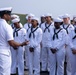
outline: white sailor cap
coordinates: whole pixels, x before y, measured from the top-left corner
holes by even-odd
[[[38,21],[39,24],[39,19],[36,17],[32,17],[31,20],[35,20]]]
[[[61,19],[63,19],[63,15],[61,15],[57,16]]]
[[[7,14],[11,14],[12,8],[13,7],[8,7],[6,8],[0,8],[0,15]]]
[[[76,22],[76,18],[74,18],[75,23]]]
[[[64,18],[70,18],[70,15],[69,14],[65,14],[61,17]]]
[[[54,21],[55,22],[63,22],[63,20],[58,17],[59,18],[55,18]]]
[[[41,15],[41,17],[45,17],[45,15]]]
[[[0,11],[12,11],[12,7],[8,7],[6,8],[0,8]]]
[[[14,14],[10,16],[12,17],[10,18],[19,18],[19,16]]]
[[[35,15],[30,13],[30,15],[29,13],[26,17],[27,21],[29,17],[31,18],[35,16]]]
[[[12,23],[20,22],[20,19],[16,18],[12,20]]]
[[[48,13],[44,15],[46,16],[44,17],[50,16],[51,18],[52,14]]]

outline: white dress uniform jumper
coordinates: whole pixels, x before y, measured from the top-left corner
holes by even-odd
[[[18,75],[24,75],[24,47],[18,47],[16,48],[11,48],[12,57],[12,61],[11,74],[16,74],[16,68],[18,64]],[[17,28],[19,29],[15,29],[13,33],[14,39],[15,41],[21,43],[25,41],[26,34],[26,30],[23,28]]]
[[[66,55],[67,68],[66,71],[67,71],[67,75],[71,75],[71,64],[70,61],[71,63],[70,59],[70,55],[71,51],[70,53],[71,49],[69,45],[65,47]],[[73,25],[69,24],[67,25],[63,24],[61,27],[65,29],[68,35],[68,39],[70,39],[70,33],[72,36],[71,32],[73,29],[74,31],[74,29]],[[66,41],[66,44],[70,44],[69,43],[70,40]]]
[[[28,46],[28,50],[29,64],[29,75],[33,75],[33,69],[34,71],[34,75],[40,75],[40,43],[42,39],[42,31],[40,27],[39,29],[38,25],[36,28],[31,27],[28,31],[27,36],[27,40],[29,40],[29,42],[30,42]],[[29,49],[31,46],[34,50],[32,53]]]
[[[11,69],[11,57],[10,46],[8,42],[9,41],[14,39],[13,36],[13,31],[11,27],[6,21],[6,20],[0,18],[0,31],[1,29],[0,34],[0,75],[10,75]],[[0,16],[5,13],[6,14],[10,14],[9,11],[10,13],[12,8],[10,7],[7,8],[0,8]]]
[[[73,54],[71,50],[70,49],[70,54],[69,52],[70,57],[71,69],[71,75],[76,75],[76,54]],[[70,47],[76,49],[76,26],[74,24],[74,30],[71,30],[70,35],[69,33],[70,37],[69,35],[70,39]]]
[[[65,47],[64,47],[66,43],[66,40],[67,34],[65,30],[61,28],[57,29],[53,28],[52,32],[51,33],[52,37],[51,35],[51,41],[52,45],[51,48],[57,48],[57,52],[53,54],[51,51],[51,49],[49,53],[50,59],[50,75],[55,75],[56,72],[56,75],[64,75],[64,68],[65,54]],[[57,70],[56,67],[56,63],[57,65]]]
[[[41,52],[42,50],[41,54],[42,52],[41,57],[42,66],[41,70],[44,71],[46,71],[50,68],[48,68],[50,64],[50,62],[49,64],[50,56],[48,56],[49,51],[51,46],[51,41],[50,43],[51,39],[50,41],[51,35],[50,36],[51,30],[54,26],[52,23],[48,24],[46,22],[41,25],[42,32],[43,30],[42,43],[42,48]]]
[[[28,47],[26,46],[25,46],[25,58],[26,64],[25,65],[25,69],[28,69],[28,50],[27,52]],[[28,31],[31,27],[31,23],[28,23],[24,24],[24,28],[26,29],[27,33]]]

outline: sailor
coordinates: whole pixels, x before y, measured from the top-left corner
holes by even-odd
[[[74,30],[71,30],[70,35],[69,33],[70,37],[70,45],[71,49],[69,53],[70,54],[70,58],[71,68],[71,75],[76,75],[76,18],[74,18],[74,23],[73,27],[74,25]]]
[[[48,52],[50,49],[51,44],[50,40],[51,36],[50,34],[51,32],[51,28],[54,27],[52,19],[52,15],[50,13],[46,13],[48,14],[45,14],[45,18],[46,22],[41,25],[41,28],[43,32],[42,41],[42,50],[41,51],[42,55],[41,53],[42,57],[41,55],[42,68],[41,67],[42,72],[48,71],[48,67],[50,66],[49,63],[50,65],[49,61],[49,57],[51,56],[48,56]],[[44,58],[45,58],[45,59],[44,60]]]
[[[64,68],[65,54],[65,50],[66,38],[67,34],[64,28],[63,30],[60,26],[62,22],[63,21],[59,18],[55,18],[57,19],[54,19],[54,26],[56,27],[52,28],[51,35],[51,39],[50,37],[51,41],[50,41],[52,44],[52,46],[51,46],[49,54],[50,58],[50,75],[56,75],[54,74],[59,75],[64,75]]]
[[[26,17],[27,23],[24,24],[24,27],[27,31],[28,33],[28,31],[31,26],[31,18],[35,16],[34,15],[30,13],[30,15],[29,13]]]
[[[39,28],[38,24],[39,26],[39,22],[38,18],[34,17],[33,17],[31,21],[32,26],[31,27],[28,31],[27,36],[28,34],[27,38],[29,41],[30,42],[28,46],[28,50],[29,64],[29,75],[33,75],[33,69],[34,71],[34,75],[40,75],[40,43],[42,39],[42,32],[41,28]]]
[[[70,33],[72,36],[71,31],[74,30],[74,28],[72,24],[70,22],[70,15],[68,14],[64,14],[63,17],[63,23],[61,27],[65,29],[68,35],[68,39],[70,39]],[[71,50],[69,45],[66,45],[65,48],[66,52],[66,56],[67,68],[66,69],[67,75],[71,75],[71,64],[70,61],[71,63],[70,59],[70,55],[71,51],[70,53]],[[65,43],[68,44],[70,43],[67,43],[71,40],[69,40]]]
[[[45,15],[41,15],[41,18],[40,16],[41,23],[39,24],[40,28],[42,23],[43,24],[45,21]]]
[[[12,21],[12,20],[16,18],[20,19],[20,17],[18,15],[14,14],[12,15],[11,16],[11,23]],[[11,25],[12,29],[16,29],[15,28],[13,23],[9,24]],[[23,26],[20,22],[20,27],[24,27]]]
[[[0,8],[0,31],[1,29],[0,36],[0,75],[10,75],[11,69],[11,57],[10,46],[15,47],[13,48],[21,46],[28,44],[28,42],[20,43],[15,42],[13,36],[13,31],[11,27],[7,22],[11,19],[11,14],[12,8],[10,7],[6,7],[8,8]]]
[[[30,15],[29,13],[26,17],[27,23],[24,24],[24,27],[26,30],[27,33],[28,31],[31,27],[31,18],[35,16],[34,15],[30,13]],[[25,56],[24,54],[25,58],[25,68],[23,69],[28,70],[28,57],[27,46],[25,46],[25,54],[24,52]]]
[[[24,46],[22,47],[11,48],[12,57],[12,61],[11,74],[16,74],[16,67],[18,67],[18,74],[20,75],[24,75]],[[25,41],[26,34],[26,30],[25,29],[20,27],[20,19],[16,18],[12,20],[12,24],[13,23],[15,28],[13,33],[14,39],[16,42],[21,43],[24,41]]]

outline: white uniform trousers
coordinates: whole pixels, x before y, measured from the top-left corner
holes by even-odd
[[[76,54],[73,54],[71,49],[69,49],[68,52],[69,60],[71,68],[71,73],[67,75],[76,75]],[[67,64],[68,64],[68,63],[67,62]]]
[[[0,54],[0,75],[10,75],[11,71],[11,54],[8,55],[4,54]]]
[[[49,54],[50,47],[42,47],[42,55],[41,56],[42,66],[41,70],[43,71],[47,71],[48,70],[49,72],[49,64],[50,66],[49,59],[50,61],[49,57],[51,57],[47,54]]]
[[[76,54],[73,54],[71,50],[70,55],[71,67],[71,75],[76,75]]]
[[[16,72],[16,68],[18,64],[18,75],[24,75],[24,50],[23,49],[25,48],[21,47],[20,47],[16,50],[15,50],[12,48],[11,52],[12,50],[12,61],[11,74],[15,74]]]
[[[49,50],[50,62],[50,75],[56,75],[54,74],[59,75],[64,75],[64,67],[65,55],[65,51],[66,50],[62,49],[58,51],[54,54],[50,51],[52,50]],[[56,69],[56,65],[57,63],[57,67]]]
[[[29,60],[29,75],[35,75],[40,75],[40,47],[36,47],[34,50],[34,52],[30,52],[29,50],[29,46],[28,49],[28,51],[29,55],[28,54]],[[34,70],[34,74],[33,74],[33,70]]]
[[[66,59],[67,65],[66,69],[67,75],[71,75],[71,63],[70,58],[71,50],[69,46],[68,45],[65,49],[66,53]]]
[[[26,61],[25,65],[25,69],[28,69],[28,48],[29,47],[25,46],[25,63]]]

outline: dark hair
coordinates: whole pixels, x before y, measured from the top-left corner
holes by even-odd
[[[0,17],[2,18],[4,15],[5,14],[11,15],[11,11],[4,10],[6,11],[0,11]]]

